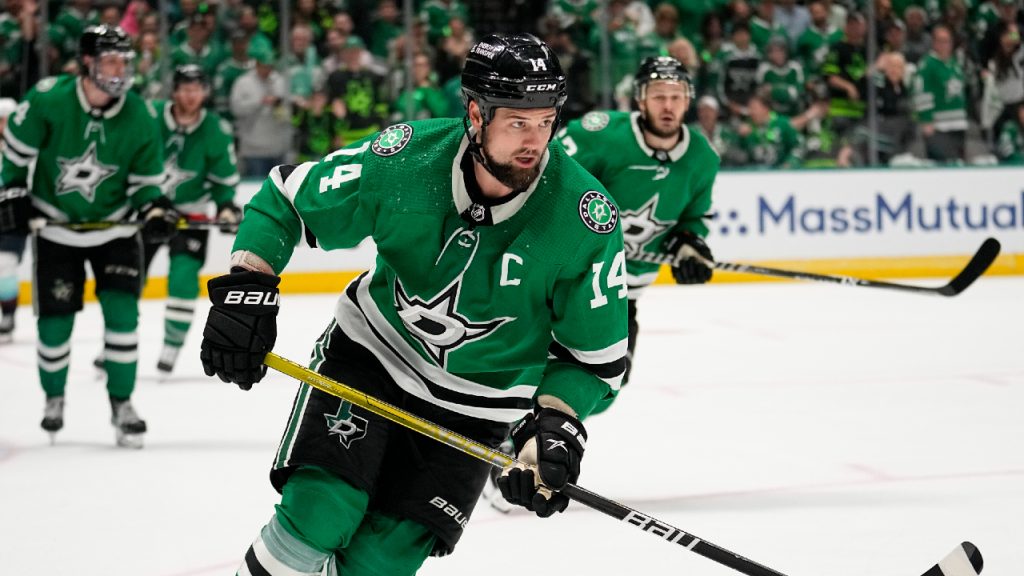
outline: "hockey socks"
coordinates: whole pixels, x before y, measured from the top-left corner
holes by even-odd
[[[48,398],[63,396],[67,378],[70,355],[70,339],[74,322],[74,314],[66,315],[40,316],[37,321],[37,327],[39,338],[37,344],[37,358],[38,370],[41,384]]]
[[[130,293],[118,291],[106,291],[98,294],[105,323],[103,359],[107,377],[107,389],[110,396],[117,398],[129,398],[134,390],[137,370],[138,352],[138,297]]]

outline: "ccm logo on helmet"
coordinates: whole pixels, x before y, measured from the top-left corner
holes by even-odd
[[[234,290],[228,292],[224,300],[224,304],[235,304],[256,305],[279,306],[279,293],[256,291],[250,292]]]
[[[526,85],[526,92],[535,92],[552,91],[557,89],[557,84],[552,83],[550,84],[542,84]]]

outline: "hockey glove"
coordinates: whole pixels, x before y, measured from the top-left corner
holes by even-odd
[[[273,349],[277,337],[276,318],[279,308],[279,276],[233,268],[230,274],[211,279],[208,283],[208,290],[212,304],[203,334],[200,357],[205,373],[209,376],[215,375],[225,382],[233,382],[246,391],[266,374],[266,367],[263,362],[266,353]]]
[[[167,242],[177,234],[178,224],[182,216],[173,206],[171,202],[165,197],[161,196],[143,207],[140,211],[143,219],[142,234],[146,242],[158,244]]]
[[[527,465],[527,468],[511,467],[505,469],[497,481],[502,496],[512,504],[522,506],[543,518],[565,510],[569,501],[568,497],[551,490],[559,490],[569,483],[575,482],[580,474],[580,465],[585,447],[587,435],[582,423],[576,418],[553,408],[538,408],[534,414],[530,414],[513,429],[511,436],[518,460]]]
[[[665,253],[675,256],[677,261],[671,267],[672,274],[677,284],[700,284],[708,282],[712,276],[712,269],[708,264],[713,264],[713,258],[710,250],[702,238],[689,231],[679,231],[669,235],[665,240],[662,247]]]
[[[224,234],[237,234],[239,224],[242,217],[242,211],[238,206],[231,202],[218,206],[217,217],[217,221],[221,223],[219,230]]]
[[[0,233],[21,236],[28,234],[29,230],[29,222],[32,212],[31,198],[27,189],[19,187],[0,189]]]

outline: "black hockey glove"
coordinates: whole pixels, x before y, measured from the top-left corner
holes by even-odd
[[[279,276],[233,268],[232,273],[211,279],[207,285],[212,304],[203,334],[200,357],[205,373],[209,376],[217,375],[222,381],[236,383],[241,389],[248,390],[266,374],[266,367],[263,362],[266,353],[273,349],[277,337],[276,318],[279,308]]]
[[[167,242],[177,234],[179,222],[182,216],[165,196],[160,197],[146,205],[140,210],[143,220],[142,235],[146,242],[158,244]]]
[[[677,261],[671,268],[672,274],[677,284],[700,284],[708,282],[711,278],[713,270],[699,258],[713,264],[713,258],[710,250],[702,238],[689,231],[679,231],[669,235],[665,240],[662,247],[663,252],[676,257]]]
[[[238,230],[238,226],[242,217],[242,210],[232,202],[218,206],[217,215],[217,221],[221,223],[219,230],[225,234],[237,234]]]
[[[518,460],[531,467],[525,469],[513,467],[504,470],[497,482],[503,497],[512,504],[522,506],[543,518],[565,510],[569,501],[568,497],[553,491],[577,480],[587,437],[586,431],[579,420],[561,411],[551,408],[538,408],[534,414],[530,414],[513,429],[511,436]],[[539,471],[541,486],[535,480],[535,475]]]
[[[32,212],[31,198],[27,189],[22,187],[0,188],[0,233],[23,236],[29,233],[29,222]]]

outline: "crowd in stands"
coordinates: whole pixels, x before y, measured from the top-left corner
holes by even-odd
[[[475,36],[484,32],[516,30],[537,33],[557,54],[570,80],[564,119],[576,118],[608,101],[621,110],[631,108],[631,80],[642,57],[661,54],[673,55],[689,68],[698,94],[687,119],[716,146],[725,167],[848,167],[869,165],[874,152],[880,165],[918,165],[936,163],[1024,163],[1024,54],[1020,0],[552,0],[545,2],[510,2],[506,0],[416,0],[410,34],[406,34],[402,0],[293,0],[288,14],[279,13],[279,0],[71,0],[49,2],[44,26],[38,0],[6,0],[0,23],[0,96],[19,98],[41,76],[77,72],[77,40],[83,28],[92,23],[119,24],[134,38],[137,50],[135,90],[148,99],[166,97],[168,66],[198,63],[212,80],[209,106],[234,123],[243,173],[257,177],[284,159],[310,160],[400,120],[463,116],[458,73]],[[170,7],[166,40],[162,40],[159,3]],[[411,82],[406,82],[405,55],[412,54]],[[873,31],[876,57],[869,62],[867,45]]]

